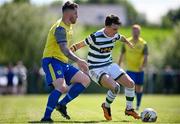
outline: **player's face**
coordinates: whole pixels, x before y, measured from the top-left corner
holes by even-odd
[[[109,30],[111,34],[111,36],[113,36],[118,32],[119,26],[120,25],[112,24],[109,29]]]
[[[133,37],[139,37],[140,33],[140,30],[138,28],[134,28],[133,27],[132,32]]]
[[[70,20],[72,24],[75,24],[78,17],[77,9],[73,9],[75,10],[71,10],[69,11],[70,19]]]

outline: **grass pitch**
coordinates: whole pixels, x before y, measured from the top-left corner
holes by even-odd
[[[127,116],[124,115],[125,103],[125,99],[124,95],[120,95],[117,97],[112,105],[112,114],[113,120],[111,121],[105,121],[101,108],[101,104],[104,100],[105,98],[105,94],[96,94],[90,95],[84,94],[82,95],[81,95],[73,101],[68,105],[68,110],[70,117],[71,115],[71,120],[66,120],[56,111],[55,110],[52,114],[52,118],[55,122],[53,123],[101,123],[99,124],[105,123],[109,124],[113,123],[122,124],[120,123],[127,124],[131,124],[142,123],[141,120],[136,120],[131,117]],[[25,96],[0,96],[0,123],[40,123],[39,121],[43,115],[46,105],[46,103],[48,95],[27,95]],[[180,95],[144,95],[143,98],[142,105],[140,110],[139,113],[145,108],[149,107],[153,108],[157,111],[158,117],[156,124],[157,123],[164,123],[168,124],[176,123],[180,123]]]

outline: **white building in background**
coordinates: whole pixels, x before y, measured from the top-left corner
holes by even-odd
[[[126,13],[124,7],[123,7],[119,5],[80,5],[78,11],[79,11],[79,15],[78,22],[82,24],[95,25],[103,25],[104,23],[105,17],[108,15],[113,14],[117,15],[120,19],[122,23],[122,24],[126,24],[126,18],[127,20]]]
[[[84,25],[104,25],[104,21],[106,16],[112,14],[117,15],[120,19],[123,25],[126,25],[127,15],[126,10],[123,6],[119,5],[101,5],[91,4],[85,5],[87,4],[81,4],[80,6],[79,4],[78,13],[78,23]],[[62,7],[56,6],[51,6],[50,9],[51,12],[59,14],[60,12],[61,14],[61,10],[60,8]]]

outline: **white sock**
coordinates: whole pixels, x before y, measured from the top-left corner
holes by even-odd
[[[110,108],[110,105],[114,100],[117,95],[115,94],[110,90],[108,90],[105,102],[105,107],[106,107]]]
[[[126,109],[128,109],[128,110],[133,108],[133,102],[135,94],[134,88],[125,88],[126,104]]]

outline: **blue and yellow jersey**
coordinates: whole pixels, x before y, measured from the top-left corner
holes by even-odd
[[[123,55],[125,55],[124,57],[125,61],[126,69],[130,71],[139,72],[139,68],[142,64],[144,59],[144,55],[147,55],[148,54],[148,50],[146,41],[141,38],[139,38],[139,39],[135,44],[134,48],[130,48],[127,44],[123,44],[122,49],[122,53],[126,53]],[[131,37],[127,39],[129,40],[128,41],[132,42],[134,44],[133,38]]]
[[[64,55],[59,46],[59,43],[62,42],[67,42],[67,46],[68,44],[68,43],[72,42],[72,36],[73,32],[72,29],[72,25],[69,26],[63,23],[63,22],[60,18],[51,28],[49,31],[45,47],[43,54],[43,58],[52,57],[53,57],[65,63],[68,63],[68,58]]]

